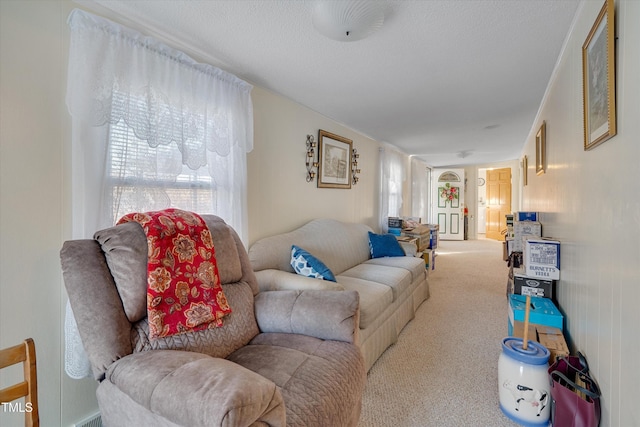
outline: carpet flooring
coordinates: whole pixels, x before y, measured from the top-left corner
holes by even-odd
[[[409,427],[514,426],[518,425],[503,415],[499,407],[498,384],[498,359],[501,352],[501,341],[507,334],[507,302],[505,293],[508,269],[502,258],[502,244],[497,241],[480,239],[464,241],[442,241],[437,251],[436,269],[429,274],[431,297],[419,307],[415,317],[403,330],[398,341],[383,354],[369,372],[363,400],[362,416],[358,427]]]

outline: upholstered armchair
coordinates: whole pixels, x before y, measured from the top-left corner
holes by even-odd
[[[212,234],[222,287],[232,311],[225,319],[222,327],[151,339],[146,311],[147,240],[140,224],[128,223],[97,232],[93,240],[77,240],[65,242],[60,253],[65,284],[81,338],[91,363],[94,378],[99,382],[97,396],[104,425],[113,426],[357,426],[365,380],[364,362],[358,344],[359,299],[356,291],[277,291],[260,293],[245,249],[234,230],[218,217],[203,215]]]

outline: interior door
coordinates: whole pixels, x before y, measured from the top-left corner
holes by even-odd
[[[504,240],[503,230],[506,230],[506,215],[511,212],[511,168],[500,168],[502,169],[487,170],[486,175],[486,237],[491,239],[500,240]]]
[[[439,227],[439,238],[445,240],[464,240],[464,169],[434,169],[433,180],[433,196],[434,218]]]

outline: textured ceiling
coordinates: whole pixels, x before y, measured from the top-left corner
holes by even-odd
[[[433,166],[481,164],[518,158],[530,130],[580,0],[471,0],[387,1],[384,26],[367,38],[353,42],[340,42],[323,37],[313,29],[311,13],[314,5],[313,0],[207,0],[86,0],[78,2],[89,7],[104,7],[141,24],[152,32],[160,33],[170,42],[185,45],[208,61],[252,83],[287,97],[376,140],[393,144],[407,154],[417,155]]]

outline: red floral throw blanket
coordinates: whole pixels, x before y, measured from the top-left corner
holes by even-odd
[[[157,338],[222,326],[222,318],[231,311],[221,287],[212,236],[203,219],[197,214],[177,209],[168,209],[160,211],[127,214],[116,223],[137,222],[142,226],[147,237],[148,249],[148,270],[147,305],[150,339]]]

